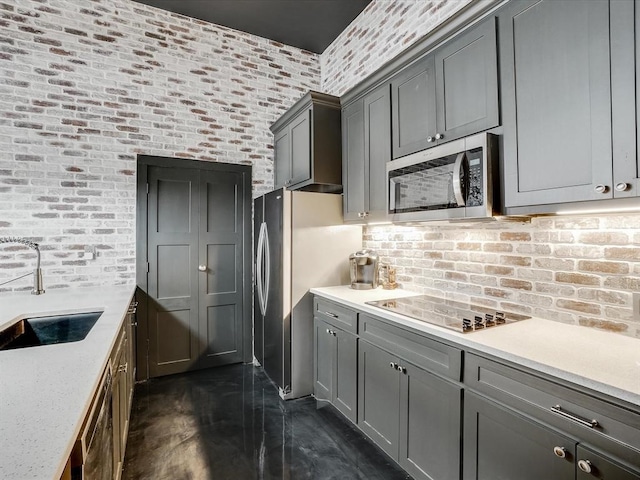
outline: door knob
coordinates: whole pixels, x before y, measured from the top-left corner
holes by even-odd
[[[630,184],[624,182],[620,182],[615,185],[615,189],[620,192],[628,190],[630,188]]]
[[[206,265],[199,265],[198,268],[199,271],[204,272],[208,269],[207,268]]]
[[[594,189],[597,193],[601,193],[603,194],[608,192],[609,191],[609,187],[605,185],[601,184],[599,184],[595,186]]]
[[[578,462],[578,466],[580,470],[586,473],[591,473],[592,471],[592,465],[590,461],[588,460],[579,460]]]
[[[435,139],[438,140],[444,139],[444,135],[440,133],[438,133],[435,135]]]
[[[560,458],[565,458],[566,456],[566,451],[565,447],[555,446],[553,450],[555,455]]]

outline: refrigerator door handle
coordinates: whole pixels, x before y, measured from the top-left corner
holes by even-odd
[[[263,266],[264,252],[265,228],[266,224],[263,222],[260,227],[257,249],[256,262],[256,285],[257,291],[260,310],[264,317],[266,310],[264,298],[263,283]]]
[[[271,261],[270,256],[270,249],[268,232],[268,228],[266,223],[264,223],[264,236],[265,264],[265,274],[264,279],[265,279],[263,296],[264,306],[264,311],[263,315],[266,314],[267,306],[268,308],[269,290]]]

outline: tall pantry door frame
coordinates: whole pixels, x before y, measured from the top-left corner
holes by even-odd
[[[137,349],[138,381],[156,376],[229,363],[252,361],[252,277],[251,166],[139,155],[137,172],[136,229],[136,276],[139,296]],[[160,177],[169,186],[182,184],[182,190],[193,198],[183,216],[188,218],[192,225],[187,232],[160,232],[157,218],[150,218],[150,201],[158,201],[160,193]],[[176,345],[172,346],[174,339],[165,339],[166,352],[177,354],[176,359],[160,359],[160,329],[162,318],[172,316]],[[164,269],[175,268],[177,273],[188,262],[189,271],[183,270],[173,293],[172,282],[164,282],[164,290],[169,294],[161,296],[157,270],[161,257],[165,264]],[[168,245],[175,244],[187,248],[174,248],[174,254],[161,256],[156,252],[166,236]],[[188,325],[195,337],[188,340],[180,337],[181,331]],[[230,198],[234,208],[210,209],[210,205],[225,204]],[[218,350],[212,343],[212,339],[221,340]],[[235,326],[228,322],[230,317],[235,318]],[[196,295],[185,292],[188,286]],[[181,355],[180,347],[190,355]],[[173,218],[182,213],[176,209]],[[185,258],[180,261],[180,249]],[[174,206],[169,204],[170,214]]]

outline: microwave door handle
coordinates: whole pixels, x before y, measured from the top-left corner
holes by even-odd
[[[461,175],[462,171],[462,165],[466,158],[466,152],[458,153],[454,166],[452,182],[453,184],[453,190],[455,198],[459,207],[465,206],[465,198],[464,194],[462,190]]]
[[[388,206],[389,213],[395,213],[396,203],[396,183],[393,179],[389,179],[389,189],[388,202],[389,208]]]

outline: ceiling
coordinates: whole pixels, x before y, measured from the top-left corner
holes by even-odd
[[[316,53],[322,53],[333,41],[372,0],[135,0],[137,2],[249,33],[303,49]]]

